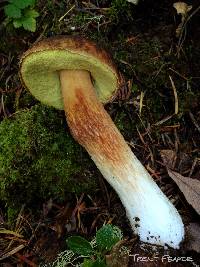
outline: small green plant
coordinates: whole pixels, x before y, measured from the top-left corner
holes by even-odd
[[[5,15],[8,17],[8,21],[12,21],[13,24],[15,28],[23,27],[26,30],[33,32],[35,32],[36,28],[36,19],[39,15],[39,14],[34,8],[35,4],[35,0],[8,0],[9,4],[7,4],[4,8]]]
[[[106,254],[121,240],[123,236],[121,231],[118,227],[110,225],[105,225],[98,230],[96,234],[95,241],[96,242],[89,242],[84,238],[80,236],[73,236],[67,239],[67,243],[69,248],[76,254],[82,256],[84,259],[83,264],[82,262],[81,267],[105,267],[107,266],[105,258]]]

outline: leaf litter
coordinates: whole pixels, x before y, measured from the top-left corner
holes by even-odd
[[[197,213],[200,214],[200,180],[195,179],[190,177],[186,177],[177,172],[173,170],[175,167],[177,157],[176,153],[172,150],[161,150],[161,156],[164,164],[167,169],[168,174],[173,180],[177,185],[183,194],[188,203],[192,206]],[[199,253],[200,251],[200,225],[196,223],[190,223],[186,228],[187,236],[188,234],[188,239],[185,244],[185,248],[188,250],[193,250]]]

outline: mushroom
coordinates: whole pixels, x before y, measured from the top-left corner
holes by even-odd
[[[184,227],[181,218],[176,209],[159,188],[147,171],[133,153],[121,134],[104,108],[102,103],[106,103],[113,99],[123,81],[122,77],[116,69],[109,54],[92,42],[80,37],[68,37],[60,36],[43,40],[35,44],[22,56],[20,64],[20,74],[22,82],[27,89],[39,100],[43,103],[65,111],[67,121],[71,132],[76,141],[84,147],[87,151],[104,177],[115,190],[124,206],[132,228],[142,241],[163,246],[167,245],[177,249],[184,236]]]
[[[185,18],[190,10],[192,9],[192,5],[188,5],[187,3],[183,2],[175,2],[173,5],[173,6],[176,10],[178,15],[179,13],[181,16],[182,23],[185,19]]]
[[[136,5],[137,5],[139,0],[127,0],[127,1]]]
[[[174,9],[175,8],[178,15],[181,15],[181,21],[176,30],[176,36],[177,38],[180,37],[182,29],[184,26],[184,24],[188,15],[188,11],[189,13],[190,11],[191,10],[193,6],[191,5],[186,4],[188,3],[182,2],[175,2],[173,5]]]

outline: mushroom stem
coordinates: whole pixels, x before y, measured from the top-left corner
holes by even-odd
[[[184,227],[180,216],[175,208],[162,192],[146,170],[134,155],[101,103],[99,102],[88,71],[80,70],[62,70],[60,73],[60,79],[65,110],[67,121],[73,136],[87,151],[104,177],[117,192],[125,208],[133,230],[139,235],[142,241],[163,246],[166,244],[177,249],[184,236]]]

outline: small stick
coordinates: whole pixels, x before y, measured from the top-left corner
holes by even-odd
[[[175,110],[174,114],[178,114],[178,97],[175,85],[173,80],[172,79],[172,78],[169,74],[169,78],[171,82],[172,88],[174,93],[175,103]]]

